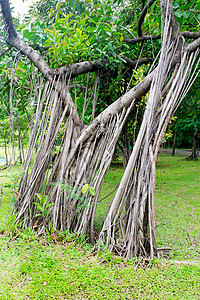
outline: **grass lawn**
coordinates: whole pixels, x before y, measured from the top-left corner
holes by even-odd
[[[200,299],[200,264],[178,264],[172,261],[177,260],[200,261],[200,230],[199,225],[200,207],[199,203],[200,197],[200,161],[183,161],[181,157],[172,157],[168,155],[158,156],[155,197],[157,240],[158,247],[171,246],[170,260],[156,259],[151,262],[140,260],[134,260],[126,263],[123,258],[117,257],[104,250],[98,254],[93,254],[91,245],[86,243],[82,238],[63,233],[56,239],[52,241],[39,237],[34,233],[27,229],[21,232],[10,223],[9,228],[4,226],[4,221],[10,202],[11,196],[9,186],[3,188],[3,193],[1,197],[0,220],[0,299],[192,299]],[[99,229],[107,206],[113,194],[104,199],[103,198],[115,189],[123,173],[121,164],[112,164],[111,168],[106,177],[100,199],[103,199],[98,205],[95,225],[97,230]],[[0,186],[9,183],[19,171],[19,167],[12,167],[8,170],[0,171]],[[5,177],[6,173],[10,177]]]
[[[164,156],[158,158],[157,168],[155,197],[157,238],[157,242],[158,246],[167,245],[173,248],[171,255],[173,259],[188,260],[200,260],[200,178],[200,161],[186,161],[181,157]]]

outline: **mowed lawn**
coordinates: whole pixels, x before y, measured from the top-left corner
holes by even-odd
[[[189,161],[183,160],[183,157],[175,157],[163,155],[158,157],[157,167],[155,199],[156,214],[157,246],[165,245],[163,246],[171,246],[173,250],[170,255],[175,259],[186,260],[200,260],[200,161]]]
[[[77,237],[66,232],[62,234],[55,241],[39,237],[33,232],[27,229],[22,232],[16,228],[8,213],[7,217],[8,224],[4,222],[8,209],[12,207],[10,182],[15,178],[15,174],[19,173],[19,167],[12,167],[8,170],[0,171],[0,186],[3,186],[3,192],[1,196],[0,217],[0,299],[192,299],[200,299],[200,257],[200,228],[199,224],[200,216],[200,161],[184,161],[182,157],[172,157],[168,155],[159,155],[157,165],[155,200],[157,240],[158,247],[172,247],[168,259],[156,259],[151,262],[137,259],[126,263],[123,258],[111,254],[104,248],[100,254],[92,253],[92,246],[84,241],[83,237]],[[121,163],[113,163],[104,181],[96,216],[95,226],[97,231],[99,230],[108,204],[113,195],[105,197],[115,189],[123,173]],[[179,262],[185,260],[185,264]]]

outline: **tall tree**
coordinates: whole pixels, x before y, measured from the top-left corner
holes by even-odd
[[[1,0],[2,13],[4,18],[7,35],[7,43],[28,57],[41,73],[43,77],[35,86],[36,99],[38,104],[33,128],[29,143],[29,148],[24,169],[24,175],[20,183],[19,196],[16,206],[17,216],[17,221],[22,219],[25,226],[36,226],[42,231],[45,223],[35,217],[37,208],[35,194],[41,192],[42,185],[46,182],[45,194],[48,198],[48,203],[54,203],[46,217],[45,225],[50,218],[54,228],[64,229],[68,228],[73,231],[86,234],[94,241],[94,218],[99,195],[103,180],[109,167],[116,144],[122,129],[134,105],[150,90],[142,123],[132,153],[117,191],[109,208],[98,240],[98,244],[106,243],[107,247],[120,253],[128,259],[136,255],[149,255],[153,257],[156,253],[154,204],[155,162],[159,146],[168,122],[183,98],[184,92],[190,84],[190,74],[197,58],[197,50],[200,45],[199,33],[185,32],[181,34],[171,1],[161,0],[160,4],[163,26],[160,36],[143,35],[142,27],[149,7],[155,2],[150,0],[141,11],[138,23],[138,38],[133,35],[133,39],[120,38],[121,34],[115,33],[115,17],[113,13],[113,19],[103,25],[99,20],[80,20],[80,24],[86,28],[84,34],[73,18],[70,22],[74,24],[74,28],[69,30],[69,14],[64,20],[60,20],[60,24],[68,23],[64,30],[48,29],[48,50],[56,60],[56,64],[49,65],[36,50],[20,39],[14,27],[10,11],[8,0]],[[117,57],[116,53],[118,48],[119,42],[133,44],[160,38],[162,42],[159,60],[152,65],[152,71],[134,87],[123,94],[106,108],[94,119],[95,111],[90,124],[84,124],[77,110],[76,102],[72,98],[75,94],[72,90],[73,83],[72,79],[79,75],[108,68],[113,60],[117,63],[134,64],[134,61],[121,54]],[[103,47],[99,49],[102,55],[100,61],[81,61],[89,56],[82,52],[79,46],[81,38],[90,52],[96,57],[99,39]],[[60,45],[78,62],[73,64],[60,67],[59,61]],[[49,166],[52,162],[52,153],[58,136],[61,136],[60,148],[53,166],[49,175]],[[32,168],[30,164],[36,142],[37,149]],[[77,51],[72,53],[69,45],[76,42]],[[93,109],[96,109],[96,87],[93,94]],[[88,83],[85,90],[84,105],[87,106]],[[195,42],[186,43],[184,37],[196,38]],[[87,191],[85,200],[77,195]],[[104,4],[101,10],[102,15],[106,9]],[[105,41],[110,45],[106,49]],[[135,63],[139,63],[141,54]],[[127,25],[131,21],[126,19]],[[126,31],[131,32],[127,26]],[[102,39],[101,32],[105,34]],[[95,22],[95,26],[89,25]]]

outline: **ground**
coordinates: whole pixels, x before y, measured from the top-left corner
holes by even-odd
[[[151,261],[138,258],[128,262],[104,249],[99,253],[93,252],[92,247],[83,237],[78,237],[67,232],[61,234],[56,233],[50,237],[40,237],[29,229],[22,231],[14,225],[13,219],[7,216],[7,226],[4,222],[12,197],[10,182],[15,179],[14,173],[20,173],[20,166],[12,167],[8,170],[1,171],[0,184],[4,188],[1,196],[0,217],[0,299],[142,299],[200,299],[200,241],[199,222],[200,208],[199,204],[200,196],[199,188],[200,184],[200,162],[185,161],[179,156],[173,157],[162,153],[158,158],[157,165],[155,198],[157,243],[159,248],[164,247],[171,247],[167,260],[161,257]],[[121,178],[123,172],[121,162],[113,163],[105,179],[100,199],[104,200],[99,203],[95,224],[97,231],[100,226],[107,204],[112,196],[103,199],[106,195],[113,191]]]

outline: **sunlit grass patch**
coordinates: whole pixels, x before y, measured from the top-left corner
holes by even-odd
[[[200,231],[199,224],[200,208],[199,204],[200,196],[200,174],[199,169],[200,165],[200,161],[187,161],[183,160],[183,157],[172,157],[168,155],[164,155],[158,158],[156,178],[155,204],[156,212],[156,222],[157,240],[158,246],[171,246],[172,248],[171,257],[178,259],[188,259],[195,260],[200,259]]]
[[[10,188],[5,186],[2,191],[8,194],[1,197],[0,216],[0,229],[7,229],[0,233],[0,299],[114,299],[200,299],[200,265],[191,265],[171,264],[170,260],[155,259],[151,262],[136,259],[127,263],[121,257],[117,257],[104,249],[98,254],[92,252],[92,245],[88,244],[82,237],[79,238],[75,235],[71,235],[67,232],[60,234],[59,240],[41,237],[28,228],[23,231],[15,227],[13,220],[8,218],[7,227],[4,226],[4,222],[10,202],[9,196]],[[164,156],[158,158],[155,198],[157,242],[158,247],[170,246],[172,250],[169,256],[174,260],[181,260],[198,261],[200,253],[199,244],[199,217],[200,213],[199,200],[199,162],[188,162],[179,157]],[[110,169],[105,179],[100,199],[106,198],[99,203],[96,216],[95,227],[99,230],[108,204],[113,195],[106,196],[114,190],[118,184],[123,173],[122,164],[112,164]],[[12,167],[2,173],[12,175],[19,172],[19,167]],[[11,182],[8,177],[0,177],[1,182]]]
[[[60,244],[47,243],[44,239],[30,239],[26,241],[19,239],[12,241],[4,241],[4,245],[0,253],[1,260],[0,261],[1,270],[5,270],[0,275],[0,298],[3,299],[135,299],[198,299],[199,295],[199,289],[200,275],[198,266],[179,266],[163,263],[156,260],[148,266],[142,264],[137,269],[137,261],[130,261],[127,263],[122,259],[116,259],[112,255],[106,260],[102,260],[102,256],[106,257],[106,252],[101,255],[97,255],[93,256],[91,251],[83,245],[66,241]]]

